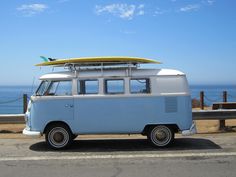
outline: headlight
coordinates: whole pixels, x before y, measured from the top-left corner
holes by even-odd
[[[31,104],[32,106],[31,99],[28,104],[27,112],[30,112],[31,110]]]
[[[26,113],[24,117],[25,119],[26,125],[28,122],[28,114]]]

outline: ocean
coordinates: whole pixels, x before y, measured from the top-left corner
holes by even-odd
[[[23,113],[23,94],[27,94],[29,98],[35,91],[37,87],[27,86],[0,86],[0,114],[14,114]],[[227,91],[228,97],[227,97],[229,102],[236,102],[236,85],[190,85],[191,95],[192,99],[198,99],[199,101],[200,95],[200,91],[204,91],[204,101],[206,105],[211,106],[213,102],[219,102],[223,101],[223,91]]]
[[[0,114],[14,114],[23,113],[23,94],[27,94],[30,98],[30,96],[36,89],[35,87],[29,86],[0,86]]]

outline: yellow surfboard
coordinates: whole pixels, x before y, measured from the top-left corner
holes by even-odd
[[[118,63],[116,64],[123,63],[134,63],[134,64],[138,63],[142,64],[143,63],[148,63],[159,64],[161,63],[155,60],[143,58],[135,57],[117,56],[104,56],[102,57],[88,57],[74,58],[62,59],[58,59],[51,61],[46,61],[42,63],[36,64],[36,66],[46,66],[63,65],[71,63],[76,64],[87,64],[110,63],[114,63],[112,64]]]

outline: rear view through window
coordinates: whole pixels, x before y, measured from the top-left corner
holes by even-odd
[[[150,83],[149,79],[131,79],[130,82],[130,92],[133,93],[150,93]]]
[[[105,93],[110,94],[120,94],[124,93],[124,80],[122,79],[116,79],[114,80],[106,80],[105,83]]]
[[[98,94],[99,89],[98,80],[79,80],[78,83],[78,94]]]

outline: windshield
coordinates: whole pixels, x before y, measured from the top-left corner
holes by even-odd
[[[45,95],[50,96],[48,95],[53,96],[51,95],[56,96],[61,96],[72,95],[72,82],[70,81],[52,81],[50,84],[50,85],[47,90],[44,94]]]
[[[44,95],[44,94],[48,87],[49,83],[49,81],[42,81],[39,87],[36,92],[36,96],[40,96]]]

